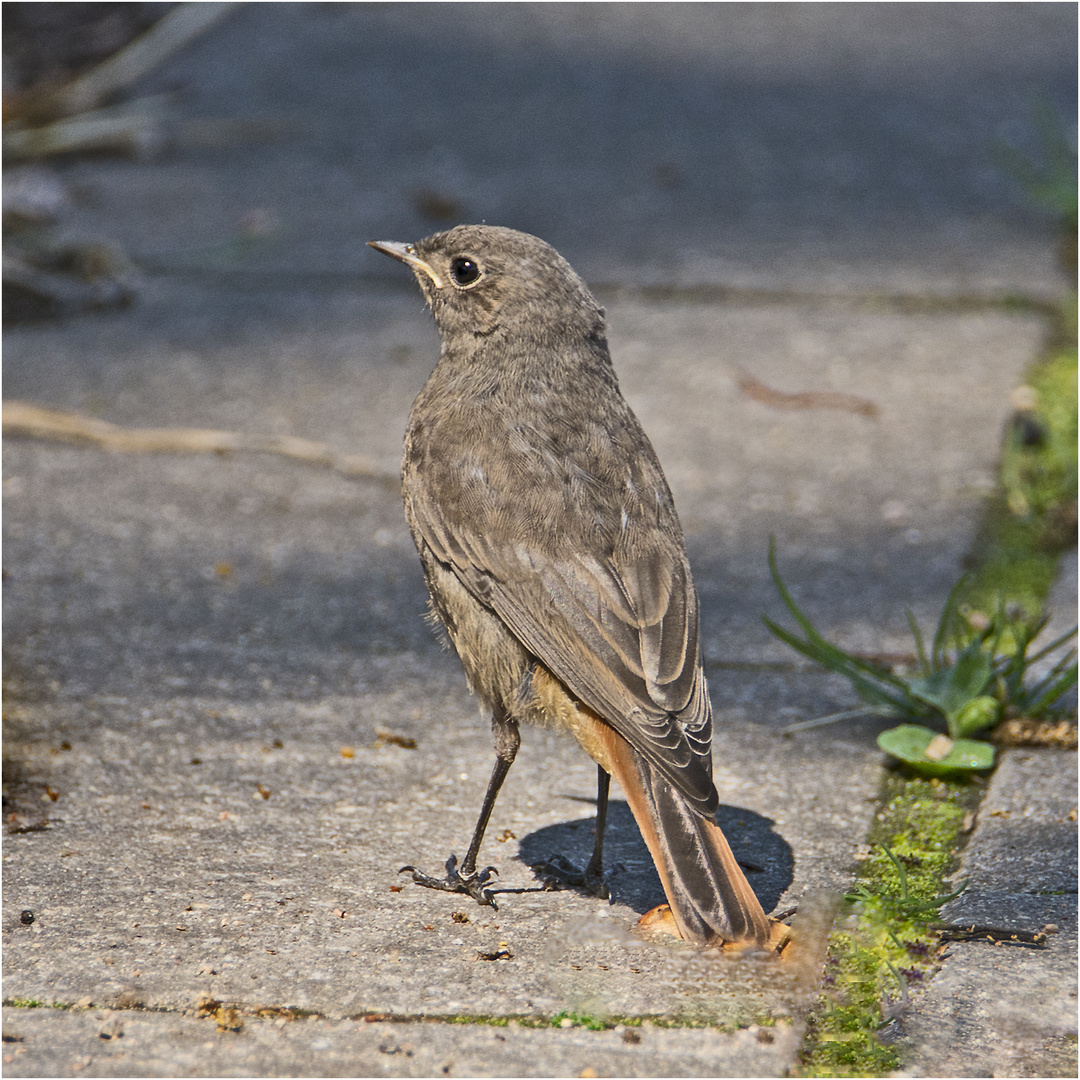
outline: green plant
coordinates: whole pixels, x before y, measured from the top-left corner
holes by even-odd
[[[826,720],[865,713],[907,721],[880,734],[878,746],[924,775],[941,776],[991,768],[995,759],[992,745],[970,737],[1009,716],[1039,717],[1047,714],[1057,699],[1077,682],[1076,649],[1072,649],[1056,661],[1047,673],[1029,683],[1028,678],[1032,664],[1048,656],[1076,635],[1076,627],[1029,656],[1031,644],[1048,623],[1046,617],[1030,620],[1000,604],[992,617],[976,611],[965,617],[959,600],[965,585],[964,578],[952,589],[942,611],[929,652],[912,613],[906,613],[915,643],[917,666],[915,673],[903,676],[882,665],[847,652],[829,643],[800,609],[781,578],[776,563],[775,541],[770,541],[769,570],[784,604],[802,631],[802,637],[763,617],[766,626],[780,640],[821,666],[848,679],[867,706]],[[945,726],[945,733],[935,732],[926,722]]]
[[[876,845],[884,852],[896,873],[898,888],[891,890],[890,904],[898,916],[909,919],[933,917],[944,904],[960,896],[966,888],[967,881],[959,889],[947,894],[938,894],[929,899],[922,899],[909,888],[907,871],[902,858],[898,857],[886,842],[882,841]],[[880,902],[887,894],[883,891],[878,895],[864,882],[859,882],[844,898],[851,903],[867,903],[876,900]]]
[[[1059,555],[1075,546],[1077,515],[1077,351],[1076,294],[1074,290],[1055,307],[1047,345],[1042,355],[1027,371],[1023,384],[1013,391],[1014,412],[1003,441],[997,488],[985,505],[983,517],[969,557],[973,570],[963,600],[973,608],[989,611],[997,606],[999,596],[1033,614],[1043,609],[1057,571]]]

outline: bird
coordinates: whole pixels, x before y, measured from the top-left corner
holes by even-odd
[[[698,946],[767,943],[771,925],[714,817],[720,800],[712,775],[712,712],[699,644],[699,606],[674,501],[656,453],[621,391],[609,352],[604,311],[567,261],[542,239],[507,227],[461,225],[413,243],[369,241],[371,247],[411,267],[434,318],[441,342],[438,361],[410,410],[401,464],[405,515],[426,577],[432,613],[457,651],[471,689],[490,710],[495,763],[465,859],[450,855],[442,879],[406,865],[415,883],[492,903],[492,866],[477,870],[478,852],[500,788],[518,750],[523,722],[570,733],[598,766],[597,833],[593,856],[578,882],[606,897],[602,851],[610,777],[618,780],[656,867],[680,938]]]

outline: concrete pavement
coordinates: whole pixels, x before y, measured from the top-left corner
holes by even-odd
[[[11,330],[5,338],[5,396],[136,426],[204,427],[300,435],[396,470],[406,411],[436,357],[436,336],[411,281],[362,247],[369,238],[412,239],[459,220],[490,220],[543,234],[598,288],[621,382],[663,460],[682,516],[703,608],[703,639],[718,727],[716,769],[724,824],[766,908],[800,907],[789,959],[703,957],[629,929],[663,894],[623,802],[613,805],[613,902],[538,891],[526,865],[556,849],[577,856],[590,848],[594,768],[578,749],[529,731],[490,825],[483,857],[500,869],[499,912],[411,886],[395,872],[406,861],[432,870],[466,842],[491,764],[486,722],[423,619],[424,589],[393,484],[272,457],[124,455],[38,442],[5,443],[5,684],[4,998],[75,1007],[4,1010],[7,1075],[781,1075],[794,1067],[831,902],[849,881],[875,807],[882,762],[870,721],[781,736],[784,725],[853,705],[847,685],[804,668],[760,626],[760,613],[780,614],[765,560],[774,533],[785,578],[825,632],[846,646],[886,652],[909,648],[905,607],[929,625],[960,570],[990,485],[1010,395],[1046,330],[1032,310],[1000,300],[1058,296],[1052,232],[988,163],[993,138],[1029,139],[1030,104],[1039,93],[1075,112],[1075,7],[1050,6],[248,5],[149,80],[146,89],[180,88],[176,117],[269,120],[276,140],[221,146],[181,145],[161,161],[72,161],[56,168],[80,199],[67,231],[116,238],[145,269],[140,303],[131,311]],[[783,393],[832,390],[871,402],[875,412],[780,408],[745,392],[746,376]],[[1067,897],[1051,904],[1062,930],[1042,979],[1076,988]],[[1069,755],[1040,754],[1028,783],[1067,793]],[[563,1013],[617,1018],[622,1030],[521,1026]],[[1076,873],[1056,842],[1046,851],[1058,882]],[[1049,887],[1033,877],[996,891],[1027,898]],[[1056,1019],[1048,1041],[1065,1061],[1069,1036]],[[993,998],[996,975],[971,976]]]

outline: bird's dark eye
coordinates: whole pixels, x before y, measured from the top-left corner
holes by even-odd
[[[457,257],[452,260],[450,266],[450,273],[455,283],[460,286],[466,286],[475,282],[481,275],[480,267],[472,259],[465,257]]]

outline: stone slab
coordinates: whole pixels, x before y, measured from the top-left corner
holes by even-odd
[[[806,932],[803,964],[707,959],[635,939],[629,927],[663,895],[626,812],[615,804],[615,905],[535,890],[524,864],[558,849],[587,852],[595,769],[575,748],[531,731],[499,805],[485,854],[504,875],[499,916],[412,887],[393,893],[403,862],[434,869],[467,839],[491,762],[485,723],[467,697],[458,668],[423,624],[424,592],[394,486],[268,457],[119,456],[81,448],[14,442],[5,448],[7,754],[15,832],[5,849],[5,997],[182,1010],[205,994],[246,1008],[302,1008],[336,1020],[376,1011],[407,1015],[553,1015],[563,1010],[739,1024],[805,1012],[821,932]],[[782,738],[784,725],[854,704],[843,682],[804,670],[769,639],[757,616],[779,607],[764,565],[769,533],[776,531],[786,578],[828,632],[850,646],[886,650],[908,642],[903,607],[932,618],[957,573],[989,479],[1010,390],[1042,332],[1036,319],[991,311],[906,315],[805,304],[770,314],[751,307],[655,306],[617,298],[609,312],[619,373],[667,465],[685,521],[705,618],[704,644],[719,722],[715,765],[728,827],[766,906],[815,911],[813,896],[844,889],[872,813],[880,771],[874,724],[856,722]],[[310,301],[272,316],[270,298],[199,309],[206,290],[184,285],[125,317],[15,332],[8,338],[9,391],[135,425],[239,426],[321,438],[392,470],[409,402],[429,367],[435,344],[418,302],[392,296]],[[843,412],[776,410],[738,391],[739,370],[785,390],[836,388],[872,399],[879,418]],[[379,726],[417,739],[418,751],[374,744]],[[246,311],[247,330],[222,338],[226,311]],[[885,355],[920,372],[916,383],[895,377]],[[177,343],[161,343],[160,326],[179,327]],[[948,364],[955,391],[933,383]]]
[[[611,344],[621,383],[659,451],[680,508],[703,606],[706,658],[713,663],[791,660],[757,621],[757,612],[783,613],[766,571],[769,535],[776,535],[782,573],[820,624],[849,646],[890,651],[911,649],[904,609],[931,627],[967,552],[993,469],[1011,390],[1042,339],[1039,319],[990,311],[917,315],[803,304],[774,308],[739,305],[658,305],[619,300],[608,307]],[[422,588],[392,480],[380,484],[269,458],[118,457],[85,450],[7,443],[8,639],[20,650],[46,649],[53,677],[70,687],[76,664],[95,687],[126,666],[160,663],[160,603],[168,597],[172,631],[189,642],[215,640],[209,667],[221,668],[240,633],[248,653],[232,681],[258,682],[238,673],[270,648],[306,651],[302,667],[274,659],[274,680],[309,679],[336,693],[349,683],[325,671],[359,648],[384,652],[431,640],[412,614],[423,608]],[[243,292],[182,286],[165,288],[136,311],[65,326],[17,329],[6,336],[5,394],[36,403],[93,415],[129,426],[201,427],[300,436],[370,459],[388,477],[395,477],[407,412],[437,354],[433,330],[416,297],[309,297],[298,307],[288,291],[263,296],[253,309]],[[738,385],[744,373],[782,394],[815,391],[851,394],[876,408],[876,418],[842,410],[778,408],[747,396]],[[39,624],[47,610],[52,631],[30,636],[22,611]],[[62,650],[49,643],[63,625],[69,639]],[[126,647],[102,641],[117,627]]]
[[[580,860],[591,850],[595,767],[574,746],[547,733],[529,733],[492,818],[482,858],[499,869],[498,911],[411,885],[396,872],[406,861],[433,870],[467,842],[492,759],[482,720],[444,685],[440,701],[422,704],[432,687],[405,684],[396,690],[309,703],[162,701],[151,707],[109,702],[16,708],[9,718],[9,832],[4,849],[4,998],[185,1008],[204,993],[249,1010],[267,1007],[300,1008],[334,1018],[363,1014],[549,1016],[566,1009],[598,1015],[656,1015],[743,1023],[768,1014],[798,1015],[805,975],[798,963],[698,954],[664,942],[649,945],[631,932],[637,917],[664,899],[659,881],[622,799],[611,810],[612,905],[573,892],[543,893],[526,866],[556,851]],[[851,855],[867,829],[878,781],[876,756],[843,743],[777,741],[764,730],[741,724],[724,741],[717,767],[724,826],[768,910],[806,901],[812,922],[813,893],[837,892],[850,881]],[[417,740],[416,750],[376,742],[380,719]],[[826,767],[842,770],[846,784],[823,787],[818,779]],[[410,707],[395,720],[394,701]]]
[[[974,895],[987,892],[1025,894],[1075,893],[1077,882],[1077,760],[1074,752],[1033,749],[1004,751],[979,812],[977,829],[961,860],[960,879],[970,881],[969,888]]]
[[[524,1028],[514,1023],[504,1027],[468,1025],[242,1018],[242,1030],[219,1032],[213,1018],[97,1010],[62,1013],[45,1009],[4,1009],[4,1038],[3,1062],[6,1076],[245,1076],[256,1075],[315,1076],[678,1076],[729,1077],[783,1074],[797,1046],[798,1030],[788,1025],[748,1028],[728,1035],[714,1030],[669,1030],[651,1025],[603,1031]]]

